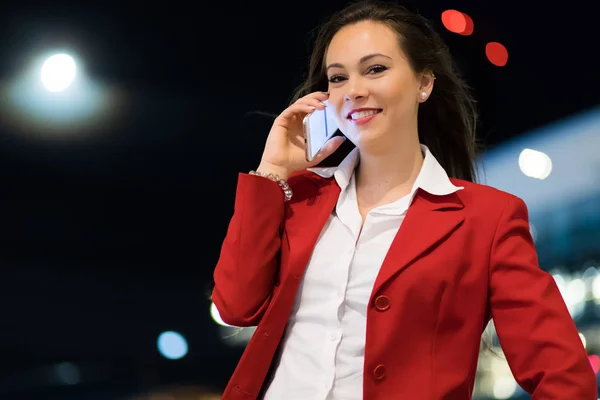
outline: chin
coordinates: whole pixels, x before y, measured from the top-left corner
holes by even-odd
[[[388,146],[386,143],[389,139],[386,140],[381,132],[382,131],[371,131],[369,132],[362,132],[356,135],[352,141],[359,149],[364,150],[368,152],[372,152],[377,153]]]
[[[376,140],[382,136],[380,130],[376,129],[364,129],[362,130],[357,130],[353,132],[353,136],[358,140],[356,141],[366,142],[370,142],[374,140]]]

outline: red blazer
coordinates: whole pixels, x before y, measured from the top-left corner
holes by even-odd
[[[571,400],[597,400],[597,382],[577,330],[552,276],[540,269],[529,229],[527,207],[521,199],[487,186],[451,179],[454,184],[465,188],[448,196],[433,196],[419,189],[383,263],[373,288],[367,318],[363,387],[363,399],[368,400],[464,400],[471,399],[482,332],[492,317],[502,346],[515,379],[534,399]],[[292,201],[284,203],[283,193],[276,183],[261,177],[243,174],[239,176],[234,212],[214,274],[213,300],[225,322],[237,326],[258,326],[223,394],[223,400],[257,399],[268,373],[291,311],[298,287],[320,232],[337,201],[340,190],[336,182],[306,171],[290,177],[289,182],[294,191]]]

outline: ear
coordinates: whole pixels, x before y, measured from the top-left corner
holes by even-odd
[[[417,96],[419,102],[421,103],[426,101],[429,97],[432,91],[434,86],[435,76],[432,71],[424,71],[421,75],[419,79],[419,90]]]

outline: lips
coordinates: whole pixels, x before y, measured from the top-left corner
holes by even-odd
[[[383,109],[373,108],[363,108],[359,109],[355,109],[351,111],[347,114],[347,119],[352,120],[358,120],[375,115],[381,112],[382,110]]]
[[[354,110],[350,113],[349,113],[347,117],[349,121],[357,126],[364,126],[370,123],[374,119],[376,118],[378,114],[383,111],[380,109],[362,109],[358,110]]]

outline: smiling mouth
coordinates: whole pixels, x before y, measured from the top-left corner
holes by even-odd
[[[383,111],[381,110],[383,109],[371,109],[367,110],[351,112],[347,117],[348,120],[358,120],[375,115]]]

